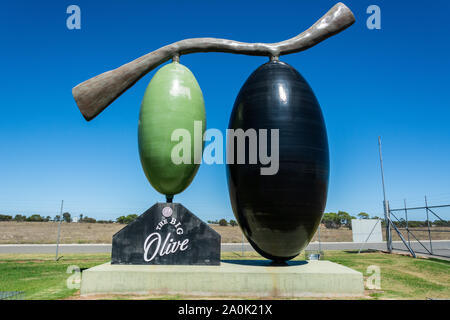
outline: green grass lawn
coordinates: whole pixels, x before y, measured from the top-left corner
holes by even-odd
[[[381,290],[366,290],[366,299],[409,299],[450,298],[450,262],[436,259],[413,259],[407,256],[393,255],[376,252],[369,252],[358,254],[354,252],[340,251],[325,251],[325,259],[354,269],[363,273],[366,280],[369,275],[367,268],[372,265],[379,266],[381,273]],[[82,269],[91,267],[109,261],[110,257],[108,254],[65,254],[58,262],[54,261],[54,255],[44,255],[28,254],[26,255],[0,255],[0,291],[25,291],[24,299],[61,299],[79,296],[79,291],[75,289],[68,289],[66,283],[67,279],[71,274],[66,273],[69,266],[75,265]],[[222,259],[262,259],[258,254],[245,253],[244,258],[238,253],[223,253]],[[165,296],[156,298],[182,299],[182,296]],[[303,254],[296,259],[300,260],[304,258]],[[106,297],[110,298],[128,298],[126,297]]]
[[[362,253],[339,251],[327,251],[325,259],[326,259],[354,269],[363,273],[365,281],[370,274],[366,272],[369,265],[375,265],[380,267],[381,275],[381,290],[368,290],[367,293],[371,298],[390,299],[421,299],[434,298],[438,299],[445,298],[450,299],[450,261],[435,259],[426,259],[420,258],[414,259],[408,256],[380,253]]]
[[[108,254],[81,254],[65,255],[58,261],[54,261],[54,255],[38,255],[34,254],[12,255],[1,254],[0,257],[0,291],[24,291],[25,295],[24,299],[61,299],[69,297],[77,293],[78,289],[68,289],[66,283],[67,279],[71,274],[66,273],[69,266],[75,265],[81,268],[89,268],[107,262],[110,257]]]

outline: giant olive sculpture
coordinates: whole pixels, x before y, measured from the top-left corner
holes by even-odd
[[[188,132],[190,137],[194,138],[194,126],[195,120],[202,125],[202,136],[205,129],[206,121],[203,97],[201,90],[194,76],[189,69],[177,62],[173,62],[164,66],[155,74],[147,88],[142,103],[138,128],[138,137],[140,158],[145,175],[153,187],[159,192],[165,195],[170,200],[174,195],[183,191],[192,181],[199,167],[199,161],[195,161],[196,150],[192,142],[190,146],[189,161],[177,164],[172,161],[172,151],[177,143],[177,138],[171,136],[175,131],[180,129]]]
[[[296,257],[312,238],[320,222],[326,202],[329,170],[329,158],[326,128],[320,107],[314,94],[307,82],[294,68],[284,62],[272,61],[261,66],[252,73],[241,89],[235,102],[229,125],[229,129],[256,129],[279,130],[279,164],[278,173],[271,175],[261,175],[262,164],[227,164],[227,175],[230,197],[234,213],[246,237],[255,250],[268,259],[283,261]],[[237,153],[237,143],[234,143],[234,154]],[[246,156],[250,145],[246,144]]]
[[[277,43],[245,43],[227,39],[207,38],[186,39],[167,45],[119,67],[103,73],[83,82],[72,89],[73,96],[83,116],[89,122],[146,74],[171,58],[174,62],[160,69],[150,84],[143,100],[139,126],[139,150],[144,171],[149,181],[159,192],[166,194],[168,203],[172,200],[173,195],[182,191],[189,185],[198,169],[197,163],[178,166],[168,159],[174,143],[167,138],[174,129],[191,129],[194,121],[203,121],[202,131],[205,130],[205,115],[202,94],[192,73],[179,63],[179,56],[199,52],[220,52],[269,57],[270,61],[259,68],[251,75],[242,88],[235,102],[229,125],[230,129],[279,129],[279,171],[273,175],[260,175],[261,164],[231,164],[227,166],[227,178],[233,210],[245,235],[254,248],[263,256],[278,261],[284,261],[295,257],[309,242],[317,228],[326,203],[329,167],[327,135],[320,107],[314,94],[305,80],[293,67],[279,61],[280,56],[303,51],[344,30],[355,22],[354,14],[342,3],[337,3],[310,28],[294,37]],[[182,81],[192,94],[191,99],[175,88]]]

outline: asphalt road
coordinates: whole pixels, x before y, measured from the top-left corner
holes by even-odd
[[[56,244],[10,244],[6,245],[0,245],[0,254],[25,254],[29,253],[42,254],[50,254],[55,253],[56,248]],[[61,254],[68,253],[111,253],[111,244],[62,244],[58,247]],[[312,242],[307,246],[306,250],[359,250],[363,243],[345,242],[324,242],[320,244],[317,242]],[[442,256],[450,257],[450,240],[439,240],[432,242],[433,253]],[[247,252],[254,251],[252,247],[247,243],[224,243],[221,248],[223,252],[229,252],[234,251],[238,252],[243,251]],[[367,243],[363,246],[363,250],[367,249],[386,250],[386,242],[378,243]],[[419,242],[411,242],[412,249],[418,253],[428,253]],[[398,241],[393,241],[393,248],[399,250],[407,250],[402,242]],[[422,244],[430,251],[430,243],[427,241],[422,241]]]

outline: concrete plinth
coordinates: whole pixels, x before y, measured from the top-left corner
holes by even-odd
[[[272,266],[269,261],[252,260],[230,261],[222,261],[220,266],[143,265],[112,265],[108,263],[82,271],[81,294],[122,294],[126,293],[141,294],[174,294],[203,296],[292,297],[313,297],[358,296],[363,294],[363,278],[362,273],[329,261],[292,261],[286,266]]]

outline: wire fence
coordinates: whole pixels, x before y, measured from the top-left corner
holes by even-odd
[[[412,251],[418,253],[437,256],[450,257],[450,225],[449,221],[442,218],[444,216],[448,216],[450,209],[450,204],[430,206],[426,197],[425,197],[423,206],[408,207],[405,200],[403,208],[389,209],[392,224],[393,240],[396,240],[394,236],[398,236],[403,241],[392,241],[392,250]]]

